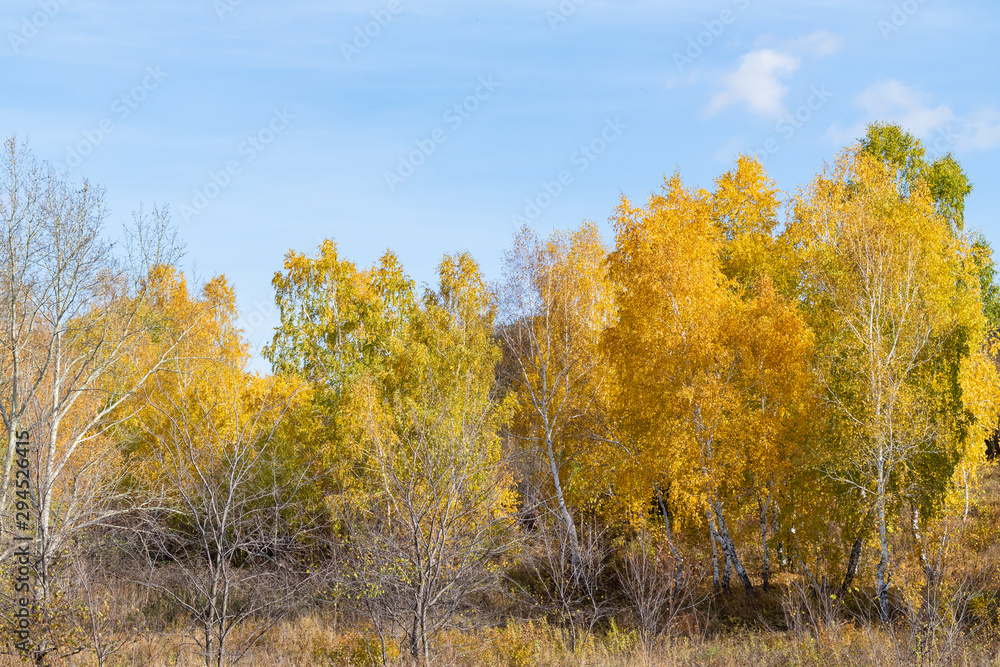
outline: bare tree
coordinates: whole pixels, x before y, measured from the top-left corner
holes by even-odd
[[[71,556],[70,575],[68,585],[62,592],[77,607],[72,619],[80,635],[87,640],[79,642],[93,655],[98,667],[116,663],[115,659],[128,644],[138,639],[145,624],[140,610],[149,597],[146,589],[127,582],[122,564],[113,559],[113,551],[99,540],[94,540],[93,548],[89,552],[75,553]]]
[[[194,624],[190,634],[207,666],[237,663],[291,607],[306,586],[315,579],[317,570],[308,568],[306,545],[323,527],[322,516],[306,501],[304,492],[312,480],[306,469],[292,470],[276,445],[276,434],[291,401],[287,393],[276,390],[276,381],[251,378],[244,369],[219,362],[207,378],[198,378],[193,371],[181,372],[176,385],[159,390],[159,377],[144,387],[143,395],[158,418],[143,420],[151,454],[159,468],[165,510],[145,513],[145,521],[132,545],[135,582],[152,588],[189,615]],[[237,646],[229,641],[236,628],[245,629]]]
[[[53,568],[74,536],[127,508],[120,482],[124,475],[109,431],[129,416],[124,408],[141,385],[172,355],[177,340],[164,340],[153,357],[138,352],[149,343],[150,331],[161,329],[155,313],[149,308],[153,287],[148,278],[155,267],[173,263],[180,257],[165,209],[155,209],[150,217],[138,211],[121,251],[104,237],[106,213],[103,190],[84,181],[78,187],[47,166],[39,166],[24,145],[12,138],[5,143],[0,179],[0,414],[7,432],[0,482],[0,554],[10,550],[12,469],[16,433],[31,430],[31,505],[35,518],[35,593],[44,617],[56,575]],[[35,655],[41,660],[53,648],[52,640],[39,638]]]
[[[575,559],[570,555],[574,546],[565,525],[549,512],[540,518],[521,559],[522,565],[531,573],[527,583],[514,578],[509,580],[533,606],[558,620],[566,635],[571,649],[582,645],[598,624],[614,611],[613,601],[609,595],[611,572],[609,568],[610,549],[604,531],[591,523],[582,523],[576,544],[577,553]]]
[[[428,663],[433,659],[432,642],[437,633],[456,624],[459,613],[473,607],[479,596],[495,589],[500,573],[501,559],[512,554],[520,544],[512,477],[493,428],[495,405],[481,402],[466,385],[447,392],[436,388],[434,380],[428,379],[417,402],[396,402],[387,418],[373,405],[370,410],[367,432],[370,444],[368,477],[373,481],[372,494],[359,503],[342,496],[345,522],[349,527],[350,581],[382,642],[382,661],[386,660],[385,645],[395,630],[403,635],[412,658]]]
[[[92,441],[112,426],[108,418],[134,394],[138,384],[128,387],[108,385],[106,375],[131,356],[156,324],[145,309],[151,292],[148,276],[152,268],[172,264],[180,257],[166,209],[155,209],[150,217],[139,211],[126,235],[125,252],[116,254],[114,245],[103,238],[106,213],[103,190],[85,181],[76,187],[49,167],[39,166],[25,147],[12,138],[6,142],[0,181],[0,369],[5,400],[0,401],[0,412],[9,436],[0,488],[9,489],[14,438],[22,425],[46,429],[40,440],[43,469],[38,471],[41,530],[44,536],[51,512],[52,488],[80,446]],[[86,417],[73,416],[73,423],[65,423],[79,402],[94,396],[85,410]],[[166,357],[160,357],[137,376],[141,382],[158,369]]]
[[[625,547],[616,568],[620,585],[629,603],[643,640],[647,645],[661,635],[669,633],[680,616],[696,607],[703,599],[698,593],[704,573],[696,568],[683,568],[675,547],[671,543],[668,549],[644,527]]]

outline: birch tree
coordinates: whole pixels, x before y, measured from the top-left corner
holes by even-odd
[[[905,179],[907,173],[855,149],[844,152],[830,171],[818,177],[797,203],[792,233],[800,235],[806,257],[806,300],[821,343],[820,372],[826,401],[842,434],[843,448],[836,450],[827,469],[831,478],[854,489],[871,513],[880,550],[874,580],[882,620],[890,619],[889,591],[892,565],[891,540],[904,499],[919,506],[921,497],[932,498],[943,493],[956,463],[968,455],[970,440],[983,429],[983,407],[963,403],[963,396],[981,395],[996,377],[990,378],[981,355],[984,326],[978,276],[970,241],[957,233],[952,219],[936,205],[926,181]]]
[[[735,570],[749,596],[754,587],[737,552],[730,514],[757,486],[782,475],[795,457],[796,440],[789,437],[791,426],[800,415],[809,392],[808,362],[812,338],[794,307],[778,294],[765,273],[748,291],[724,276],[720,261],[723,238],[713,218],[712,196],[702,190],[687,189],[676,175],[641,208],[623,199],[615,217],[616,246],[609,259],[619,318],[604,336],[616,378],[616,413],[634,445],[632,476],[644,482],[635,490],[647,499],[653,487],[669,488],[675,512],[691,524],[706,520],[711,541]]]
[[[604,263],[607,252],[595,225],[585,224],[572,233],[555,233],[544,241],[526,228],[519,233],[504,259],[504,277],[497,290],[500,313],[499,332],[507,352],[506,374],[517,400],[516,432],[531,450],[540,452],[546,463],[555,512],[567,535],[573,560],[580,560],[580,547],[576,523],[567,495],[571,464],[591,445],[601,409],[602,394],[606,389],[604,367],[599,349],[600,335],[614,313]]]
[[[173,263],[180,256],[165,209],[155,209],[148,215],[139,210],[118,245],[107,240],[105,225],[108,216],[102,189],[87,182],[75,185],[45,165],[38,165],[26,147],[13,138],[5,143],[0,181],[0,369],[3,395],[0,411],[8,435],[0,479],[0,510],[5,549],[9,544],[12,444],[15,432],[29,430],[32,434],[32,477],[37,559],[35,589],[43,612],[49,600],[54,574],[52,567],[72,538],[124,508],[121,482],[124,476],[111,431],[127,415],[123,410],[139,387],[173,354],[174,341],[161,336],[155,356],[140,352],[162,325],[151,306],[156,290],[156,268]],[[39,655],[53,649],[40,637]]]

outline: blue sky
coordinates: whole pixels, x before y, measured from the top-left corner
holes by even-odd
[[[366,266],[391,246],[416,281],[430,283],[442,253],[469,249],[493,279],[517,218],[542,231],[595,220],[605,225],[621,194],[641,200],[677,168],[689,184],[710,186],[740,152],[756,152],[786,193],[804,184],[871,120],[897,121],[924,139],[932,155],[952,151],[975,185],[966,220],[1000,246],[1000,78],[1000,7],[995,0],[715,0],[711,1],[495,0],[283,0],[6,0],[0,7],[1,129],[29,141],[36,155],[106,186],[115,228],[140,204],[168,204],[188,246],[187,267],[203,278],[224,272],[237,287],[249,336],[259,346],[275,322],[270,281],[288,248],[311,253],[323,238],[335,238],[342,254]]]

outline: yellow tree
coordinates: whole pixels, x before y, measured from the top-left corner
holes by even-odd
[[[172,344],[174,355],[160,367],[163,372],[153,375],[136,397],[123,407],[122,438],[126,445],[125,452],[130,459],[132,483],[143,488],[145,493],[156,495],[156,490],[162,488],[162,480],[155,453],[156,433],[164,417],[159,410],[163,405],[184,405],[185,393],[193,390],[192,378],[197,378],[198,391],[228,391],[224,385],[234,379],[225,373],[213,378],[212,373],[219,368],[241,367],[250,360],[249,348],[236,326],[236,293],[224,277],[214,278],[201,287],[198,293],[192,294],[184,275],[174,268],[160,267],[150,276],[154,296],[149,305],[150,316],[155,313],[161,323],[160,330],[132,354],[128,365],[119,369],[119,377],[127,382],[135,382],[130,376],[161,354],[163,344]],[[176,341],[178,332],[187,332],[183,339]]]
[[[904,499],[919,507],[940,496],[957,463],[966,456],[971,442],[979,443],[987,400],[964,402],[963,395],[983,397],[997,381],[981,357],[984,326],[978,276],[969,240],[955,234],[948,219],[938,211],[926,182],[920,180],[904,183],[899,172],[857,148],[844,152],[830,171],[818,177],[797,203],[789,235],[796,238],[804,258],[804,298],[820,343],[820,375],[829,407],[841,446],[830,453],[828,476],[853,489],[872,514],[880,550],[874,581],[883,620],[889,619],[890,535]]]
[[[711,196],[713,219],[722,236],[719,246],[720,269],[731,282],[731,287],[746,301],[750,299],[766,300],[769,308],[785,308],[785,299],[796,299],[800,287],[793,249],[785,236],[776,234],[783,203],[780,191],[756,158],[741,154],[737,159],[735,168],[717,178]],[[802,439],[812,434],[805,421],[796,417],[803,415],[804,405],[815,397],[815,391],[801,385],[786,387],[790,392],[781,392],[782,387],[771,387],[770,393],[775,396],[783,394],[791,405],[772,404],[771,410],[787,411],[779,427],[787,430],[783,436],[785,456],[764,456],[769,468],[756,471],[756,493],[760,523],[761,548],[763,557],[762,580],[765,590],[769,587],[770,565],[769,537],[779,530],[778,516],[789,511],[791,475],[808,469],[811,461],[795,458],[807,450]],[[800,358],[795,362],[798,372],[788,380],[801,382],[806,379],[802,366],[805,360]],[[758,349],[766,350],[767,340],[757,341]],[[768,410],[763,408],[761,415],[768,415]],[[766,439],[759,445],[766,448]]]
[[[573,232],[556,232],[544,241],[527,229],[521,230],[504,259],[504,277],[496,292],[500,309],[500,333],[508,356],[504,374],[514,393],[517,406],[514,431],[528,446],[544,457],[555,505],[553,509],[566,532],[573,562],[580,559],[579,536],[566,491],[571,481],[573,464],[600,438],[606,372],[599,350],[600,335],[613,316],[613,304],[606,276],[606,249],[596,225],[586,223]]]
[[[783,287],[787,285],[787,276],[780,272],[780,243],[774,234],[781,206],[780,192],[759,161],[752,157],[741,155],[737,160],[736,168],[717,178],[711,200],[713,218],[722,235],[719,251],[722,273],[745,289],[751,289],[762,276],[768,276]]]
[[[648,495],[652,483],[668,485],[676,512],[690,521],[704,516],[714,547],[717,543],[750,595],[754,590],[735,548],[726,508],[758,483],[780,473],[784,461],[792,459],[788,430],[808,394],[808,357],[812,341],[797,312],[778,295],[765,275],[745,294],[722,273],[723,240],[709,193],[686,189],[678,176],[673,176],[643,209],[623,200],[616,217],[616,247],[609,259],[619,317],[606,336],[607,351],[616,371],[617,415],[634,448],[634,479],[644,480],[637,491]]]

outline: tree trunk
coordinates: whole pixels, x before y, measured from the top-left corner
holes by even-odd
[[[762,577],[762,587],[765,593],[769,590],[769,580],[770,576],[769,565],[769,551],[767,543],[768,510],[771,504],[770,492],[766,504],[759,500],[760,517],[761,545],[763,558],[761,575]]]
[[[880,498],[877,505],[877,516],[880,545],[880,557],[875,576],[876,592],[879,604],[880,617],[883,623],[888,623],[890,619],[890,610],[888,593],[889,585],[888,571],[890,556],[887,532],[885,510],[885,500]]]
[[[211,582],[204,625],[205,629],[206,645],[206,663],[207,667],[212,667],[212,663],[216,656],[217,649],[214,640],[214,636],[216,608],[215,604],[218,594],[219,581],[217,568],[212,568],[211,564],[208,566],[215,571],[210,570]]]
[[[0,517],[6,515],[7,511],[8,490],[10,486],[13,462],[19,424],[20,410],[19,403],[21,399],[19,392],[20,368],[19,342],[16,335],[13,320],[16,309],[15,300],[11,301],[11,321],[4,324],[10,328],[10,347],[11,360],[9,380],[11,384],[8,429],[7,448],[4,459],[3,468],[3,476],[0,480]],[[14,275],[8,277],[11,285],[15,284]],[[0,521],[0,535],[5,526]]]
[[[715,593],[719,593],[720,589],[719,580],[718,558],[717,551],[715,529],[710,510],[706,510],[706,518],[708,523],[710,538],[712,549],[713,581],[713,588]]]
[[[37,571],[38,597],[41,601],[48,601],[50,588],[50,575],[49,566],[54,557],[50,514],[51,514],[53,486],[52,481],[52,464],[55,460],[57,440],[60,423],[60,418],[57,413],[53,411],[49,440],[45,454],[45,458],[41,460],[38,473],[38,487],[36,491],[39,500],[38,515],[38,533],[39,547]]]
[[[963,483],[965,502],[963,516],[963,523],[967,522],[970,508],[970,495],[968,471],[963,464],[962,472],[963,476]]]
[[[724,570],[721,584],[723,592],[728,596],[731,592],[731,584],[732,562],[726,550],[723,547],[724,563]]]
[[[415,612],[410,633],[409,642],[409,648],[411,656],[415,662],[421,657],[418,638],[419,628],[418,614]]]
[[[19,422],[16,414],[12,414],[8,428],[7,447],[4,459],[3,477],[0,481],[0,517],[4,516],[7,512],[8,490],[11,484],[11,478],[14,456],[16,445]],[[13,393],[12,401],[16,403],[17,399],[16,387]],[[6,526],[0,521],[0,535]],[[17,409],[16,404],[12,403],[11,409],[12,413]],[[18,378],[16,376],[10,379],[16,385]]]
[[[546,437],[547,450],[558,506],[566,528],[570,543],[572,562],[575,571],[578,570],[581,560],[578,536],[574,520],[565,502],[557,463],[551,436],[547,432]]]
[[[722,512],[722,508],[720,504],[717,500],[712,500],[712,508],[718,521],[718,537],[721,549],[731,563],[737,574],[744,586],[747,597],[753,597],[754,591],[752,584],[738,556],[733,542],[729,534]]]
[[[681,586],[683,567],[683,560],[676,549],[672,541],[672,534],[669,515],[661,492],[658,485],[656,490],[660,508],[662,513],[668,545],[677,563],[675,574],[675,592],[679,590]]]
[[[855,576],[859,565],[860,556],[863,545],[863,541],[859,536],[854,542],[849,559],[846,574],[839,592],[839,597],[842,598],[847,594]]]

